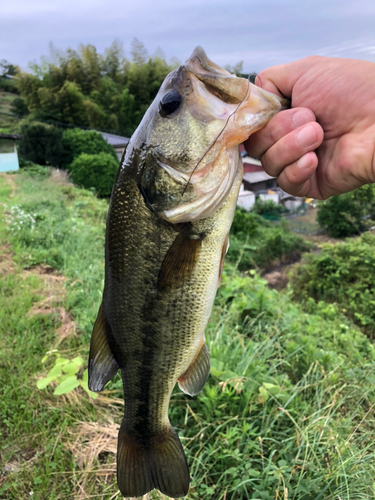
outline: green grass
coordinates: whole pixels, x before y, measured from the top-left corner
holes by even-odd
[[[188,498],[192,500],[272,499],[319,500],[374,499],[375,449],[373,442],[375,397],[374,390],[375,349],[366,336],[333,305],[322,302],[306,311],[303,305],[292,302],[290,294],[268,289],[265,282],[253,271],[242,277],[228,264],[206,334],[212,361],[211,377],[198,398],[189,398],[176,389],[171,399],[170,418],[179,433],[188,458],[192,479]],[[0,207],[5,214],[0,223],[0,271],[0,430],[1,434],[0,497],[7,499],[33,498],[41,499],[119,498],[114,472],[114,453],[107,451],[96,454],[89,449],[92,444],[81,423],[110,425],[114,436],[121,417],[121,384],[119,376],[109,384],[106,394],[93,401],[80,387],[66,396],[53,396],[53,386],[41,391],[35,385],[53,364],[53,353],[42,363],[45,353],[56,349],[64,358],[87,357],[90,333],[101,298],[104,271],[103,264],[104,225],[108,202],[95,198],[91,193],[60,182],[55,173],[41,168],[11,176],[17,187],[14,194],[9,179],[0,176]],[[76,333],[62,339],[56,332],[61,325],[61,308],[76,322]],[[49,277],[36,271],[41,263],[55,270]],[[32,313],[42,304],[52,306],[42,314]],[[80,464],[81,458],[92,461],[86,466]],[[115,444],[116,438],[107,438]]]

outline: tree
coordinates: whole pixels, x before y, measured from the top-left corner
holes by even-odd
[[[154,58],[149,58],[143,44],[135,38],[131,46],[132,62],[125,58],[121,42],[117,40],[101,56],[93,45],[81,45],[77,51],[71,49],[61,52],[51,48],[51,59],[43,59],[41,64],[31,64],[32,73],[20,73],[20,92],[33,118],[53,120],[79,126],[86,126],[114,131],[128,136],[133,133],[158,91],[165,77],[173,69],[166,62],[159,51]]]
[[[365,185],[355,191],[338,196],[334,196],[320,204],[318,208],[317,220],[320,226],[326,231],[328,235],[337,238],[344,238],[355,234],[359,234],[367,229],[367,219],[371,218],[375,211],[375,189],[373,185]]]
[[[20,156],[39,165],[50,165],[55,167],[59,166],[63,156],[62,133],[58,128],[37,123],[24,125],[21,130],[23,138],[20,144],[19,151]]]

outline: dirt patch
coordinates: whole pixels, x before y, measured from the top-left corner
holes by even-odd
[[[7,246],[3,245],[4,246],[0,246],[0,276],[4,277],[10,273],[14,272],[15,266],[11,255],[10,248],[11,247]]]
[[[289,280],[285,273],[285,270],[280,270],[278,271],[273,271],[262,276],[268,283],[268,287],[272,289],[275,289],[279,291],[283,289],[287,286]]]

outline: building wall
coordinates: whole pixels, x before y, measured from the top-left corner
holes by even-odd
[[[0,172],[13,171],[18,170],[19,168],[18,157],[16,152],[12,153],[0,153]]]
[[[254,193],[246,191],[241,192],[243,193],[240,192],[237,202],[237,206],[241,207],[247,210],[248,211],[250,211],[254,205],[256,200],[256,197]]]

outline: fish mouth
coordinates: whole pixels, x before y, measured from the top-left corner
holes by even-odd
[[[239,156],[238,145],[245,141],[250,135],[263,127],[275,113],[290,106],[288,101],[251,84],[249,80],[237,77],[211,61],[201,47],[197,47],[181,69],[189,73],[193,91],[189,97],[189,108],[193,117],[204,122],[212,138],[212,143],[190,173],[182,173],[167,165],[159,163],[175,181],[181,184],[184,193],[188,183],[193,187],[195,195],[194,199],[173,208],[159,212],[160,216],[173,223],[197,220],[211,216],[224,202],[234,182],[238,170]]]
[[[188,184],[192,184],[196,195],[193,200],[179,205],[173,208],[159,212],[159,216],[171,223],[191,222],[212,216],[216,211],[224,202],[228,195],[233,185],[239,169],[242,165],[237,147],[228,150],[224,149],[219,153],[214,162],[209,164],[190,175],[181,173],[166,164],[159,162],[159,166],[165,169],[168,174],[177,182],[181,183],[182,194]],[[211,183],[207,182],[207,177],[211,177]],[[216,177],[214,180],[212,174]]]

